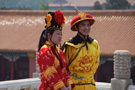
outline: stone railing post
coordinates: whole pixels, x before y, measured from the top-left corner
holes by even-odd
[[[37,72],[33,73],[33,78],[35,78],[40,77],[40,72],[39,67],[37,61],[38,50],[36,48],[36,71]]]
[[[130,51],[124,50],[116,50],[114,53],[114,78],[111,79],[111,89],[114,90],[127,90],[128,85],[132,85],[133,83],[132,79],[130,79],[130,74],[131,76],[130,69],[131,63],[130,65],[131,56],[129,52]]]

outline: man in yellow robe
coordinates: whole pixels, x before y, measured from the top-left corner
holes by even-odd
[[[68,41],[66,41],[62,47],[62,48],[65,53],[65,55],[67,62],[72,80],[74,82],[75,86],[76,87],[72,90],[97,90],[95,85],[94,74],[95,74],[97,69],[99,65],[100,52],[100,48],[98,43],[97,40],[93,39],[94,38],[89,37],[89,32],[90,34],[91,27],[94,23],[95,21],[92,16],[92,15],[82,12],[80,13],[74,17],[74,18],[71,22],[71,29],[72,31],[76,31],[78,32],[77,35],[72,38]]]

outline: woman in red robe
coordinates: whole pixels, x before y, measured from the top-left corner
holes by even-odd
[[[74,86],[70,76],[70,73],[67,66],[64,53],[63,52],[57,45],[61,43],[62,35],[62,27],[64,23],[65,19],[63,13],[59,10],[55,12],[49,12],[46,17],[45,20],[46,24],[45,28],[46,28],[42,33],[40,39],[38,47],[39,54],[38,55],[37,62],[38,62],[41,73],[41,83],[39,89],[40,90],[72,90],[72,89]]]

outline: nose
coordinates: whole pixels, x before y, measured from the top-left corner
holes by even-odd
[[[90,26],[87,26],[84,28],[89,29],[90,29]]]
[[[87,26],[85,26],[85,29],[88,30],[90,28]]]
[[[59,38],[62,39],[62,35],[59,35]]]

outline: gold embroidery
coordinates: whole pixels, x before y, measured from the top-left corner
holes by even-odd
[[[76,71],[80,71],[79,72],[81,71],[82,72],[90,72],[92,69],[93,65],[92,61],[93,63],[93,58],[90,56],[85,55],[84,57],[79,60],[79,67],[75,66],[72,68]]]
[[[82,12],[80,12],[79,15],[81,19],[87,18],[86,17],[86,13]]]
[[[41,66],[42,70],[44,67],[44,65],[42,63]]]
[[[64,74],[66,72],[66,68],[64,67],[62,70],[62,74]]]
[[[47,53],[50,57],[51,56],[53,55],[49,53],[51,52],[47,51]]]
[[[43,53],[42,50],[40,55],[44,54]]]
[[[50,59],[50,58],[46,56],[42,57],[48,59],[46,60]]]

